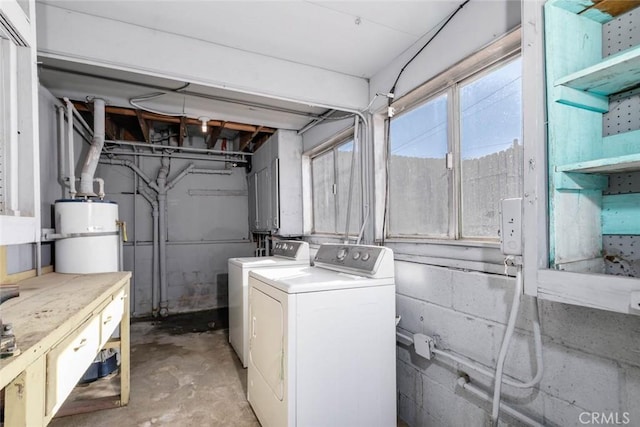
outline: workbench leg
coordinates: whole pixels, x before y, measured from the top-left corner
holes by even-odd
[[[130,304],[129,294],[130,292],[130,281],[125,287],[125,298],[124,305],[125,309],[123,315],[120,326],[120,353],[121,357],[120,368],[120,395],[120,406],[128,405],[130,393]]]
[[[4,427],[40,427],[44,425],[45,409],[46,371],[45,357],[41,357],[28,367],[9,384],[5,389],[5,414]]]

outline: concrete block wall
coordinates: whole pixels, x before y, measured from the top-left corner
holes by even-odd
[[[538,301],[543,335],[544,375],[539,387],[531,390],[519,390],[503,385],[503,401],[545,425],[554,426],[579,426],[591,416],[582,413],[617,413],[619,422],[627,412],[628,425],[640,425],[640,317],[609,312],[545,301]],[[408,332],[437,335],[439,347],[480,363],[490,370],[494,369],[504,333],[513,295],[514,279],[503,276],[457,270],[408,262],[396,261],[397,313],[403,317],[398,327]],[[473,384],[492,391],[492,381],[464,367],[443,359],[427,360],[415,354],[412,347],[397,345],[397,377],[399,417],[412,426],[484,426],[490,421],[491,406],[455,385],[460,372],[468,373]],[[521,380],[531,379],[536,370],[531,323],[535,302],[531,297],[523,297],[519,319],[505,366],[505,373]],[[510,417],[502,416],[503,425],[523,425]]]

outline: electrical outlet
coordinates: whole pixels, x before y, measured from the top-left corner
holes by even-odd
[[[522,255],[522,198],[501,199],[501,230],[500,234],[501,240],[501,252],[506,255]]]

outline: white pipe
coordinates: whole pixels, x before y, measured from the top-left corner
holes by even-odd
[[[94,178],[93,182],[97,182],[99,185],[99,190],[98,195],[101,200],[104,199],[105,195],[104,189],[105,187],[104,179],[100,178]]]
[[[105,141],[105,101],[96,97],[93,102],[94,106],[94,130],[93,141],[85,160],[81,174],[80,189],[80,194],[87,196],[95,196],[93,189],[93,179],[100,157],[101,152]]]
[[[355,164],[356,152],[356,147],[359,146],[359,133],[358,131],[359,117],[356,116],[354,122],[354,134],[350,170],[349,186],[348,191],[347,206],[345,228],[345,234],[344,239],[347,244],[349,240],[349,229],[351,212],[353,193],[353,184]]]
[[[58,105],[56,108],[58,115],[58,168],[59,176],[58,180],[61,186],[62,194],[63,199],[68,197],[67,189],[69,184],[65,180],[66,164],[65,155],[65,151],[64,114],[64,107]]]
[[[492,409],[492,421],[496,427],[498,423],[500,406],[500,398],[504,365],[515,327],[519,309],[521,296],[523,290],[522,269],[521,265],[518,265],[516,275],[516,286],[511,310],[504,338],[500,350],[496,368]]]
[[[514,418],[528,425],[535,427],[543,427],[543,424],[523,414],[512,407],[508,406],[503,403],[502,406],[503,411]],[[482,390],[474,386],[470,383],[463,377],[458,377],[457,384],[463,389],[468,391],[480,398],[487,401],[491,401],[491,396]]]
[[[544,370],[542,350],[542,341],[537,304],[534,313],[533,326],[534,342],[536,357],[537,374],[529,381],[525,382],[503,375],[503,383],[512,387],[522,389],[530,388],[535,386],[541,381]],[[491,371],[478,364],[471,361],[434,347],[433,352],[434,355],[446,358],[454,362],[467,367],[475,372],[485,376],[491,379],[495,379],[495,371]],[[407,335],[400,332],[396,332],[397,341],[405,345],[413,345],[413,337]]]
[[[68,164],[69,192],[70,198],[74,199],[76,194],[75,179],[75,170],[74,147],[74,140],[73,117],[73,105],[68,98],[64,98],[67,108],[67,119],[68,129],[67,127]]]

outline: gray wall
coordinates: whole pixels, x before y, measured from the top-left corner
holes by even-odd
[[[188,175],[169,192],[167,203],[167,268],[169,309],[170,313],[193,311],[227,306],[227,259],[238,256],[252,256],[255,245],[249,240],[246,178],[244,168],[235,168],[230,175]],[[124,246],[124,270],[133,271],[131,305],[132,316],[143,316],[151,313],[152,255],[152,211],[148,202],[140,195],[135,195],[134,173],[129,169],[121,166],[99,165],[95,176],[105,179],[106,198],[118,202],[120,219],[126,221],[129,241]],[[58,126],[54,104],[58,102],[46,88],[40,87],[40,111],[42,206],[43,227],[51,227],[51,204],[62,196],[61,186],[57,183],[58,165]],[[76,176],[79,176],[80,167],[89,146],[76,133],[75,137]],[[160,165],[159,158],[140,159],[140,167],[151,177],[155,178]],[[183,160],[171,160],[170,180],[190,162]],[[197,168],[222,169],[225,165],[215,162],[195,162]],[[201,137],[197,136],[187,139],[185,144],[205,147]],[[48,261],[53,244],[43,244],[43,261]],[[24,253],[26,249],[16,248]]]
[[[167,273],[170,313],[200,310],[227,306],[227,258],[242,256],[252,256],[255,245],[249,240],[246,178],[244,168],[235,168],[230,175],[188,175],[169,192],[167,200]],[[95,175],[105,179],[106,198],[118,202],[120,219],[126,221],[129,240],[125,245],[125,269],[133,271],[134,294],[132,300],[133,315],[140,316],[149,314],[151,309],[152,259],[152,207],[141,195],[134,195],[134,174],[129,168],[100,164]],[[139,167],[149,176],[155,178],[160,165],[160,158],[141,158]],[[171,163],[170,180],[188,165],[190,161],[174,159]],[[224,165],[214,162],[194,162],[197,168],[221,169]]]

